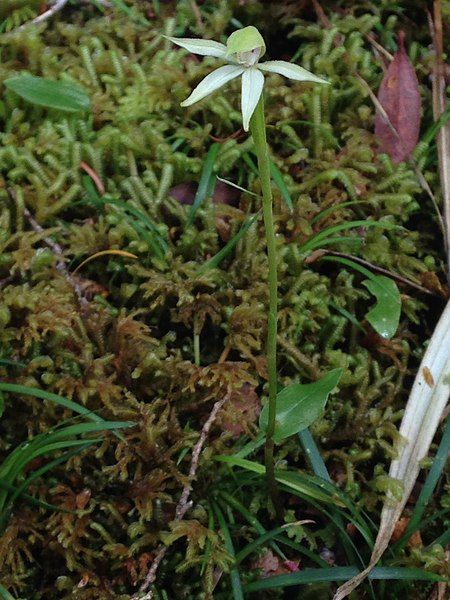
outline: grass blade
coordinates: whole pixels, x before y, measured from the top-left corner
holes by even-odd
[[[236,554],[236,562],[239,563],[261,546],[267,542],[275,539],[281,543],[287,543],[286,545],[295,549],[309,558],[321,567],[327,567],[329,564],[311,551],[290,540],[286,540],[281,534],[285,534],[290,525],[294,526],[295,522],[291,524],[287,524],[272,530],[266,532],[248,544]]]
[[[244,506],[235,498],[223,490],[220,494],[221,498],[231,507],[238,511],[255,530],[258,534],[262,535],[266,534],[266,530],[255,516]],[[273,542],[271,545],[275,552],[284,560],[286,560],[286,557],[279,547]]]
[[[129,221],[130,225],[141,235],[161,260],[164,260],[165,254],[168,250],[169,246],[164,238],[160,233],[156,226],[146,214],[126,202],[112,198],[107,195],[103,196],[99,196],[90,177],[86,176],[82,177],[83,186],[87,195],[87,202],[100,209],[109,204],[117,207],[123,210],[130,215],[136,218],[136,221],[133,220]]]
[[[265,578],[250,583],[244,586],[244,591],[247,593],[270,589],[280,589],[291,586],[318,582],[335,581],[341,581],[357,575],[359,570],[355,567],[332,567],[321,569],[308,569],[288,574]],[[417,580],[437,582],[446,580],[438,575],[414,568],[383,567],[373,569],[369,577],[372,580]]]
[[[105,423],[104,419],[103,419],[95,413],[76,403],[61,396],[40,389],[17,384],[13,384],[4,382],[0,382],[0,391],[9,392],[24,395],[30,395],[43,400],[47,400],[71,410],[97,423]]]
[[[230,533],[225,519],[221,510],[217,504],[213,502],[212,506],[215,513],[225,542],[225,546],[230,555],[235,559],[235,553]],[[237,567],[233,567],[230,572],[231,581],[233,596],[234,600],[244,600],[244,597],[239,572]]]
[[[308,461],[315,475],[331,483],[331,478],[317,446],[308,428],[298,433],[299,439],[305,453]]]
[[[304,244],[297,249],[301,252],[307,252],[318,247],[325,242],[323,241],[338,232],[354,228],[365,227],[363,228],[372,227],[377,227],[389,229],[401,229],[400,227],[389,222],[384,221],[357,220],[338,224],[327,228],[319,232],[313,236]]]
[[[207,269],[216,268],[224,258],[228,255],[257,219],[259,213],[246,219],[239,230],[227,243],[218,253],[201,266],[198,272],[199,275],[204,273]]]
[[[286,204],[290,212],[293,212],[293,204],[292,199],[286,185],[282,174],[274,163],[270,160],[270,171],[272,179],[275,184],[278,188],[284,201]]]
[[[197,191],[189,215],[187,223],[188,226],[193,224],[197,210],[205,200],[209,193],[213,194],[213,189],[212,187],[215,177],[213,170],[219,147],[219,143],[213,143],[208,150],[201,174]]]

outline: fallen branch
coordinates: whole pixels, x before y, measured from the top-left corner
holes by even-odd
[[[223,398],[215,403],[209,416],[202,428],[200,436],[193,449],[188,478],[187,482],[184,487],[175,511],[175,515],[174,522],[181,521],[186,513],[192,505],[192,501],[189,499],[192,488],[192,482],[194,481],[198,467],[201,453],[212,426],[216,418],[219,411],[230,396],[230,392]],[[142,597],[139,593],[146,592],[155,581],[158,568],[166,553],[168,548],[164,545],[160,545],[156,555],[143,583],[140,588],[138,593],[133,596],[132,600],[150,600],[154,597],[151,590]]]

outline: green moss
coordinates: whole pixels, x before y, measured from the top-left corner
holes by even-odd
[[[229,472],[212,461],[215,453],[231,452],[239,441],[216,425],[202,460],[193,493],[195,515],[187,514],[193,529],[171,523],[188,468],[191,449],[214,401],[231,389],[239,396],[249,389],[264,398],[266,375],[264,348],[268,296],[265,283],[266,260],[261,222],[255,224],[218,268],[198,275],[198,269],[240,228],[247,212],[259,209],[259,197],[242,194],[238,208],[218,206],[208,199],[197,213],[194,226],[187,228],[187,208],[169,196],[172,186],[198,181],[211,136],[222,139],[216,164],[218,173],[259,195],[259,181],[247,163],[252,142],[237,132],[241,126],[237,85],[183,112],[178,105],[194,84],[212,69],[213,59],[193,60],[169,44],[160,34],[200,35],[224,41],[238,21],[257,25],[266,39],[269,58],[290,58],[330,80],[333,86],[315,89],[268,75],[268,135],[274,161],[282,172],[295,208],[291,215],[274,188],[279,249],[280,301],[280,384],[317,379],[322,372],[339,365],[345,368],[339,389],[312,430],[333,477],[353,500],[377,519],[380,499],[394,484],[385,476],[411,380],[437,313],[427,308],[429,298],[404,285],[402,323],[392,341],[379,340],[362,320],[371,301],[358,275],[320,260],[306,265],[300,246],[312,234],[343,221],[372,217],[402,226],[401,230],[372,229],[359,232],[360,244],[336,246],[419,283],[436,275],[442,278],[443,251],[433,210],[411,167],[377,154],[373,130],[374,109],[366,90],[354,74],[356,69],[374,91],[382,78],[381,66],[364,34],[374,30],[390,52],[395,50],[394,32],[401,26],[415,43],[414,56],[425,107],[431,104],[429,81],[431,62],[428,33],[403,17],[411,2],[338,2],[342,10],[327,12],[333,29],[328,30],[296,2],[203,2],[200,33],[189,2],[160,3],[160,11],[145,28],[113,8],[103,14],[92,6],[70,7],[37,29],[15,30],[0,36],[0,325],[0,356],[25,363],[23,368],[0,365],[0,377],[63,394],[109,417],[135,420],[140,426],[124,443],[113,438],[53,471],[30,492],[76,513],[51,512],[19,506],[0,542],[0,566],[3,586],[26,598],[130,598],[146,572],[161,539],[171,544],[156,584],[171,597],[204,598],[216,568],[230,567],[220,537],[203,522],[211,490],[238,487]],[[24,71],[44,77],[78,82],[92,99],[92,114],[67,116],[26,103],[2,86],[2,80]],[[0,425],[0,459],[14,445],[70,416],[30,398],[7,395]],[[116,256],[100,256],[75,274],[90,303],[88,311],[81,311],[72,287],[57,268],[57,259],[44,240],[45,235],[59,243],[70,271],[93,253],[115,248],[136,254],[135,261]],[[320,548],[329,544],[341,562],[345,561],[339,537],[322,516],[317,527],[304,525],[304,537]],[[254,479],[242,483],[250,492],[244,503],[270,528],[264,490]],[[93,203],[81,162],[92,167],[104,184],[108,198],[126,205]],[[418,158],[431,188],[438,187],[435,149],[426,145]],[[279,450],[279,459],[306,469],[297,441],[291,440]],[[24,215],[26,207],[45,230],[45,234],[34,233]],[[254,534],[238,522],[234,533],[241,542]],[[200,367],[194,364],[194,333],[200,337]],[[364,324],[362,332],[338,310],[343,308]],[[229,580],[222,578],[216,590],[230,598]],[[309,508],[303,502],[293,508],[293,521]],[[168,250],[162,259],[155,250],[161,239]],[[143,15],[150,3],[138,1],[133,7]],[[250,417],[244,429],[253,436],[257,428]],[[432,564],[426,552],[415,563]],[[334,34],[343,36],[339,48],[333,45]],[[183,569],[187,535],[189,564]],[[426,108],[424,129],[432,123]],[[321,217],[318,213],[333,206],[337,208]],[[145,225],[132,211],[146,215]]]

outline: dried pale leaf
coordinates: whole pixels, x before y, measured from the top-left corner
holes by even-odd
[[[90,256],[84,260],[81,264],[77,266],[73,273],[74,275],[78,271],[89,262],[101,256],[108,255],[117,255],[129,258],[137,259],[137,256],[129,252],[117,249],[112,249],[110,250],[100,251]]]
[[[399,450],[399,457],[392,461],[389,473],[390,477],[399,480],[403,485],[403,494],[400,501],[396,501],[391,497],[387,498],[382,511],[380,526],[369,566],[363,571],[338,589],[333,600],[341,600],[346,597],[364,580],[383,554],[387,547],[420,471],[420,462],[426,456],[439,424],[440,418],[450,396],[450,346],[447,342],[450,338],[450,303],[449,301],[436,327],[417,373],[401,424],[400,433],[405,443]],[[434,385],[430,386],[427,381],[431,375]]]
[[[418,80],[414,68],[410,62],[404,46],[404,36],[403,31],[399,36],[399,47],[383,78],[378,94],[378,99],[385,112],[386,116],[377,110],[375,121],[375,134],[380,144],[380,150],[389,155],[395,164],[406,159],[415,147],[419,139],[421,112],[421,101]]]

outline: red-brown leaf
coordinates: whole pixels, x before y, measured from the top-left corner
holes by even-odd
[[[394,163],[398,163],[406,159],[415,147],[419,139],[421,110],[421,102],[418,79],[404,47],[404,34],[402,31],[399,35],[399,47],[383,78],[378,94],[378,99],[398,135],[393,131],[380,111],[377,111],[375,119],[375,134],[380,144],[380,151],[388,154]]]

